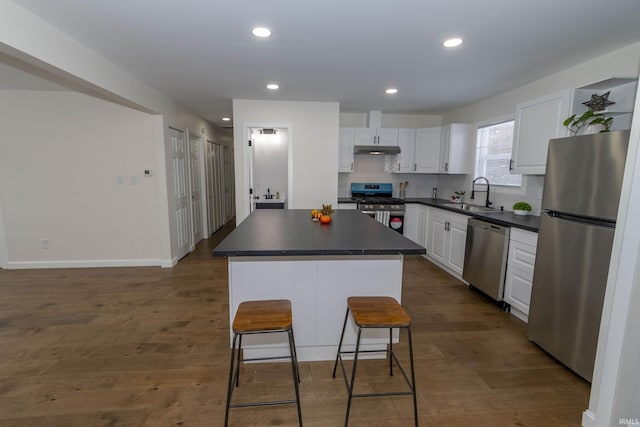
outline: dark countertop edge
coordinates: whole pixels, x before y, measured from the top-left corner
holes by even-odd
[[[405,204],[420,204],[433,207],[468,216],[481,219],[499,225],[514,227],[538,233],[540,227],[538,226],[526,223],[528,218],[537,218],[537,216],[529,215],[531,216],[518,217],[518,220],[500,218],[495,215],[513,214],[512,212],[506,211],[474,212],[466,212],[459,209],[443,205],[452,203],[451,201],[442,199],[420,198],[405,198]]]
[[[338,197],[338,203],[356,203],[358,202],[351,197]]]
[[[287,250],[271,251],[267,250],[253,251],[212,251],[213,256],[235,257],[244,256],[253,256],[257,257],[272,256],[329,256],[344,255],[348,256],[353,255],[418,255],[426,253],[426,248],[419,249],[404,249],[400,250],[386,249],[349,250],[345,249],[335,250]]]

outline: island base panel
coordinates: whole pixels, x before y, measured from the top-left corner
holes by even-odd
[[[334,360],[347,307],[347,297],[352,296],[391,296],[401,302],[403,256],[399,255],[384,255],[380,256],[298,257],[229,257],[229,271],[230,325],[240,302],[250,300],[289,299],[292,303],[295,342],[299,361]],[[288,345],[285,334],[269,334],[260,336],[244,336],[243,341],[246,357],[264,357],[285,354]],[[384,349],[388,343],[389,333],[387,329],[366,331],[361,343],[369,348]],[[344,338],[345,345],[355,346],[356,328],[350,316]],[[398,342],[398,331],[393,331],[394,342]],[[369,357],[386,357],[382,354]],[[230,344],[233,335],[230,330]]]

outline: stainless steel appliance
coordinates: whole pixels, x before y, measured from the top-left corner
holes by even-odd
[[[538,243],[527,332],[530,339],[586,380],[591,381],[593,371],[602,310],[629,137],[629,130],[550,140],[549,146]]]
[[[463,274],[463,278],[473,286],[497,301],[502,301],[509,243],[510,228],[473,218],[468,220]]]
[[[378,221],[388,226],[401,234],[403,233],[404,225],[405,205],[404,200],[392,197],[393,187],[393,183],[351,183],[351,194],[353,199],[357,204],[357,209],[363,213],[375,218]]]

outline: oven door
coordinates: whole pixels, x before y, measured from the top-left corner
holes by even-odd
[[[389,219],[389,227],[401,234],[403,234],[404,228],[404,212],[390,212]]]

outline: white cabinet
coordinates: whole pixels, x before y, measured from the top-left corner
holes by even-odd
[[[420,204],[406,204],[406,208],[404,220],[404,230],[403,235],[421,246],[425,246],[425,230],[428,207]]]
[[[355,128],[355,145],[369,145],[392,146],[398,146],[398,128]]]
[[[338,172],[354,172],[354,149],[355,135],[354,128],[339,128],[339,165]]]
[[[507,262],[507,269],[505,281],[504,301],[511,305],[511,313],[527,323],[528,317],[536,253],[537,239],[538,235],[536,233],[511,227],[509,252]]]
[[[436,127],[434,128],[428,128],[416,129],[415,157],[414,164],[414,172],[421,173],[439,173],[440,154],[441,134],[441,127]]]
[[[563,123],[570,115],[572,99],[572,89],[559,92],[521,103],[516,106],[516,112],[513,147],[512,172],[520,174],[545,174],[546,162],[549,139],[568,136],[568,132]]]
[[[417,129],[404,128],[400,128],[398,135],[398,144],[400,151],[396,158],[397,163],[394,169],[395,172],[404,173],[414,173],[415,161],[416,130]]]
[[[447,174],[466,174],[473,173],[472,168],[473,151],[475,138],[474,137],[474,126],[469,124],[455,123],[446,125],[441,128],[441,138],[440,155],[439,172]]]
[[[429,212],[429,216],[427,221],[428,229],[426,232],[427,240],[427,253],[428,257],[435,261],[448,271],[458,278],[462,278],[463,269],[468,217],[464,215],[449,212],[445,210],[432,208]]]

